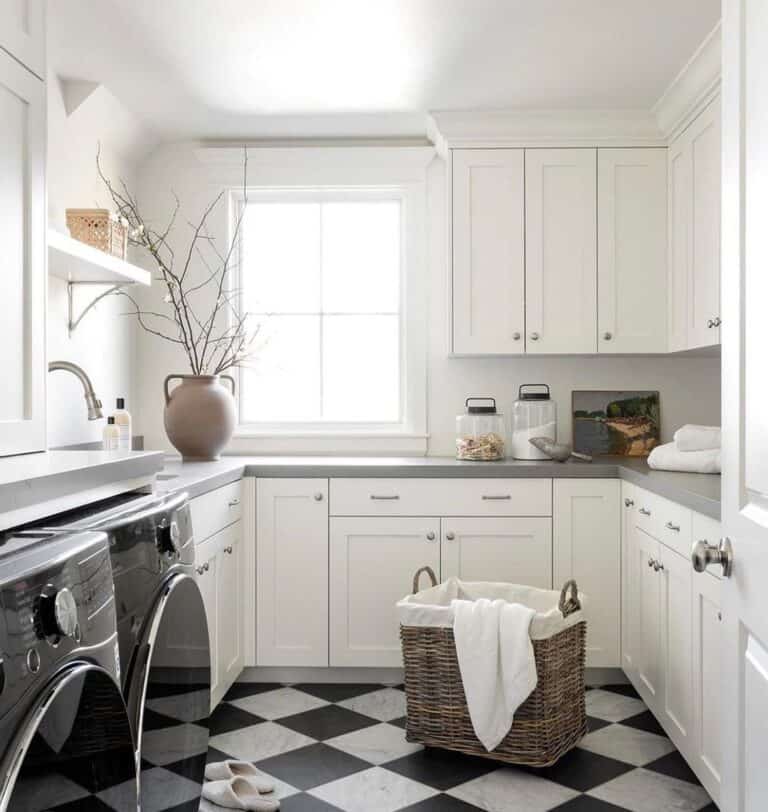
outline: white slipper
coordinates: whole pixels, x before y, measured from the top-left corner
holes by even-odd
[[[236,777],[230,779],[206,782],[202,789],[202,795],[204,799],[216,805],[232,809],[245,810],[249,812],[276,812],[280,807],[279,800],[265,799],[247,778]]]
[[[275,788],[274,783],[266,778],[252,763],[245,761],[227,760],[222,762],[208,763],[205,768],[205,779],[210,781],[230,779],[236,777],[248,778],[253,786],[262,794],[273,792]]]

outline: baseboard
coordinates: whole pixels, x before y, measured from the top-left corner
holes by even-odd
[[[585,670],[585,681],[588,686],[594,687],[602,685],[619,684],[630,684],[629,680],[622,669],[618,667],[614,668],[606,667],[587,667]]]
[[[363,683],[396,684],[403,683],[403,668],[298,667],[246,667],[239,677],[237,682],[273,682],[296,683],[310,682],[319,683]]]

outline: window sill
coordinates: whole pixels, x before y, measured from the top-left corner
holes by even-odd
[[[356,455],[401,456],[424,456],[427,452],[428,434],[361,432],[316,433],[304,432],[261,432],[243,426],[236,431],[227,449],[227,453],[250,454],[265,454]]]

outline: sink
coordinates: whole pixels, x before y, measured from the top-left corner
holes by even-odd
[[[178,474],[163,473],[161,472],[156,475],[157,481],[165,481],[174,479],[178,478]]]

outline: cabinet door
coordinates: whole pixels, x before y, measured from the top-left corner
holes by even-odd
[[[667,350],[666,332],[667,252],[666,228],[667,222],[667,157],[665,148],[598,149],[598,257],[597,261],[598,319],[597,345],[599,353],[661,353]]]
[[[239,675],[243,667],[244,578],[242,525],[239,521],[221,532],[222,541],[217,557],[217,578],[218,586],[217,603],[219,680],[223,693],[232,685]]]
[[[220,701],[221,695],[219,679],[220,670],[218,630],[219,626],[218,611],[218,572],[218,540],[215,536],[207,541],[195,547],[195,562],[197,573],[197,582],[202,596],[208,627],[210,651],[211,686],[211,697],[212,709]]]
[[[700,780],[715,802],[719,802],[722,758],[721,753],[722,742],[720,717],[723,700],[721,669],[722,648],[721,644],[722,620],[720,597],[720,581],[709,573],[692,574],[692,627],[693,659],[692,664],[693,680],[693,734],[687,755]]]
[[[661,711],[666,730],[675,744],[683,753],[687,752],[693,728],[693,714],[692,691],[693,686],[692,663],[692,642],[691,591],[692,569],[690,561],[660,544],[660,563],[661,601],[662,632],[661,637],[661,663],[663,675],[663,704]]]
[[[257,480],[257,535],[256,552],[257,628],[257,666],[328,666],[328,538],[327,479],[276,478]]]
[[[332,518],[330,524],[330,666],[367,666],[402,667],[402,661],[396,603],[410,593],[414,574],[420,567],[430,566],[439,579],[440,555],[439,520],[432,518]]]
[[[720,340],[719,329],[720,299],[721,167],[721,113],[719,100],[714,102],[690,125],[687,135],[690,144],[692,188],[690,292],[688,348],[718,344]]]
[[[629,483],[621,482],[622,523],[621,574],[621,664],[626,675],[633,681],[637,679],[636,653],[638,600],[638,575],[636,558],[634,554],[634,534],[637,505],[635,487]]]
[[[16,59],[42,79],[45,75],[45,0],[4,0],[0,5],[0,47],[9,53]]]
[[[691,156],[687,141],[682,135],[668,149],[668,251],[669,273],[668,296],[668,314],[669,350],[674,352],[688,349],[689,274],[692,201]]]
[[[466,581],[491,581],[517,583],[548,589],[552,589],[552,522],[550,518],[494,518],[479,517],[475,518],[442,518],[441,569],[443,579],[454,576]]]
[[[558,587],[571,578],[575,579],[580,589],[588,596],[585,611],[589,632],[587,636],[587,666],[618,668],[620,664],[620,551],[621,543],[620,482],[613,479],[554,479],[553,542],[554,586]]]
[[[526,271],[526,348],[528,353],[551,353],[574,354],[596,352],[597,303],[596,240],[596,149],[527,149],[525,153]]]
[[[658,709],[662,694],[661,689],[660,648],[661,620],[660,616],[661,584],[662,580],[652,564],[659,559],[659,543],[636,525],[634,535],[634,554],[638,585],[637,620],[637,643],[636,650],[638,687],[646,702],[652,709]]]
[[[45,426],[45,276],[46,226],[44,165],[45,157],[45,84],[0,50],[0,244],[2,248],[2,272],[0,276],[0,366],[4,377],[3,395],[0,399],[0,456],[44,450],[46,445]]]
[[[452,151],[453,351],[460,354],[516,354],[525,351],[524,206],[524,166],[523,149],[460,149]]]

